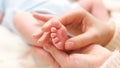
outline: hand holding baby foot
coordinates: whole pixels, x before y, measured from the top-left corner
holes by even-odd
[[[56,17],[55,19],[52,19],[44,24],[41,28],[41,29],[42,30],[35,35],[37,38],[41,38],[37,41],[40,43],[47,43],[47,42],[52,40],[52,43],[59,49],[64,50],[65,48],[64,49],[65,42],[68,38],[67,33],[67,31],[65,27],[61,24],[59,20],[58,21]]]
[[[112,22],[110,23],[103,21],[101,21],[96,18],[89,13],[85,10],[81,8],[75,10],[73,10],[65,14],[61,15],[59,19],[60,19],[60,22],[66,26],[68,31],[73,34],[77,36],[75,36],[69,39],[65,42],[65,49],[68,50],[73,50],[81,48],[91,44],[100,44],[104,46],[104,45],[108,44],[108,43],[111,39],[114,33],[114,24]]]
[[[112,23],[104,23],[104,21],[101,21],[97,19],[85,10],[81,8],[77,9],[76,9],[64,14],[59,17],[59,21],[66,26],[68,31],[74,35],[78,35],[74,37],[69,39],[65,42],[65,49],[68,50],[72,50],[81,48],[87,46],[87,45],[97,43],[97,44],[106,45],[111,39],[114,33],[114,27]],[[43,28],[43,30],[48,31],[50,31],[50,28],[54,25],[56,25],[56,23],[53,23],[52,26],[50,21],[49,20],[50,25],[48,27],[48,24],[45,24]],[[54,17],[52,20],[55,19]]]

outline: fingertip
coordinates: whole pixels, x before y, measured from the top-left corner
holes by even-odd
[[[35,12],[33,12],[32,15],[34,17],[37,19],[41,19],[42,18],[39,13]]]
[[[33,34],[32,33],[32,37],[37,39],[38,38],[42,36],[43,35],[43,31],[41,30],[39,30],[39,31]]]
[[[47,22],[42,26],[41,30],[43,30],[45,32],[49,32],[52,26],[51,22]]]

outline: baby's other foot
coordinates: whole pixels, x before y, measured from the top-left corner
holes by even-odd
[[[67,34],[67,30],[59,21],[55,23],[57,24],[52,27],[51,28],[51,36],[53,44],[59,49],[62,50],[66,49],[63,47],[65,46],[65,42],[68,38]],[[59,25],[59,29],[58,27]]]

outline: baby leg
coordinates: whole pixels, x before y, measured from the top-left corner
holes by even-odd
[[[43,24],[42,20],[41,22],[40,20],[38,24],[38,22],[32,15],[31,13],[23,12],[21,13],[17,13],[14,17],[14,25],[16,28],[16,29],[22,36],[29,44],[42,46],[43,45],[39,45],[37,42],[38,39],[34,39],[32,35],[34,34],[32,33],[38,32],[40,28]]]
[[[39,28],[40,31],[33,34],[34,39],[35,38],[39,38],[38,43],[40,44],[44,44],[48,43],[52,41],[50,37],[50,34],[51,30],[50,32],[51,27],[56,26],[54,27],[59,28],[61,26],[57,25],[57,23],[56,19],[51,19],[45,23],[41,28],[40,30]]]

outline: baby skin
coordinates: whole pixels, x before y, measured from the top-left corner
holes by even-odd
[[[39,38],[40,38],[38,41],[38,43],[42,43],[45,42],[43,43],[48,42],[45,40],[50,39],[47,41],[52,41],[53,45],[57,48],[61,50],[65,50],[65,46],[64,48],[65,44],[65,41],[69,38],[67,34],[67,28],[66,30],[65,26],[63,26],[59,20],[55,19],[51,19],[51,20],[44,24],[42,28],[41,27],[41,32],[36,32],[38,33],[34,34],[34,37]],[[48,33],[49,31],[49,34],[46,35],[46,33]],[[48,37],[49,36],[51,37]]]

